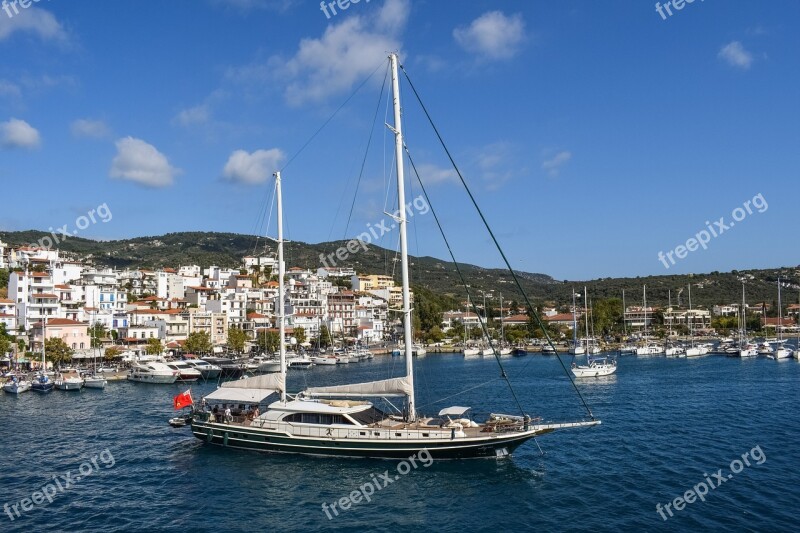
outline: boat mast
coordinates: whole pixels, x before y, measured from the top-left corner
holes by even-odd
[[[781,292],[780,279],[779,276],[777,281],[778,287],[778,296],[779,318],[779,322],[777,327],[778,335],[778,340],[782,340],[782,313]]]
[[[626,323],[625,316],[626,312],[625,297],[625,291],[623,288],[622,293],[623,315],[623,336],[627,339]]]
[[[743,344],[747,341],[746,318],[745,290],[745,286],[743,282],[742,287],[742,327],[741,331],[742,339],[741,343]]]
[[[286,403],[286,365],[285,342],[285,321],[284,298],[284,277],[285,273],[284,258],[283,217],[281,181],[281,177],[280,172],[275,172],[276,184],[277,214],[278,238],[277,236],[278,258],[278,274],[279,278],[278,291],[279,343],[280,365],[282,378],[284,385],[281,391],[281,402]]]
[[[412,333],[411,306],[410,297],[407,240],[407,223],[405,207],[405,195],[403,157],[403,142],[398,70],[398,57],[396,53],[389,54],[392,74],[392,79],[394,118],[394,125],[390,127],[395,136],[395,154],[398,194],[398,213],[396,219],[399,225],[400,235],[402,278],[403,320],[407,380],[409,384],[408,407],[408,421],[412,422],[416,419],[415,405],[412,345]]]
[[[643,285],[643,300],[644,322],[644,332],[645,342],[649,342],[647,340],[647,316],[646,293],[646,285]]]
[[[576,308],[576,295],[573,287],[572,293],[573,313],[573,350],[577,349],[577,331]]]
[[[689,311],[688,316],[690,337],[691,347],[694,348],[693,324],[692,308],[691,299],[691,282],[688,285],[688,291]]]
[[[588,357],[589,351],[589,323],[588,300],[588,295],[587,288],[585,285],[584,290],[585,294],[584,295],[585,301],[584,299],[585,307],[585,318],[586,340],[586,353]]]

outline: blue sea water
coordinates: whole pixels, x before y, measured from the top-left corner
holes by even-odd
[[[111,382],[105,391],[12,395],[0,393],[3,420],[0,442],[2,503],[10,506],[0,516],[2,531],[362,531],[626,531],[631,530],[662,531],[796,531],[800,506],[800,411],[797,406],[800,377],[798,361],[746,360],[712,356],[692,360],[680,359],[622,357],[614,377],[578,381],[579,389],[603,425],[594,428],[558,431],[539,438],[543,456],[534,441],[524,444],[510,460],[437,461],[427,467],[421,461],[405,475],[398,474],[396,461],[311,458],[235,451],[206,445],[192,437],[188,428],[171,429],[172,397],[187,387]],[[430,414],[450,405],[472,406],[480,417],[492,412],[518,413],[493,358],[465,360],[458,354],[430,355],[415,362],[419,407]],[[527,413],[549,420],[576,420],[583,417],[582,405],[555,357],[532,356],[502,360]],[[289,388],[383,378],[404,373],[402,358],[380,357],[368,362],[289,373]],[[726,481],[707,495],[664,518],[656,511],[721,469]],[[326,515],[323,509],[388,471],[391,483],[347,509]],[[70,471],[73,484],[28,511],[15,516],[12,506]],[[192,386],[195,398],[217,387],[211,383]],[[732,462],[747,453],[750,466],[740,465]],[[87,475],[74,482],[82,467]]]

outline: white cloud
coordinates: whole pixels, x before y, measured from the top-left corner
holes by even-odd
[[[7,80],[0,80],[0,97],[4,96],[17,97],[21,97],[21,90],[19,86]]]
[[[346,17],[340,14],[341,22],[328,24],[322,37],[302,39],[294,56],[289,59],[273,57],[265,64],[258,64],[230,70],[227,78],[239,82],[272,83],[287,80],[285,98],[292,105],[301,105],[308,102],[320,102],[331,96],[347,91],[368,75],[372,73],[389,52],[400,49],[399,36],[407,22],[410,8],[410,0],[386,0],[378,11],[367,11],[366,4],[357,6],[363,13],[355,14],[356,5],[352,4]]]
[[[117,154],[113,160],[109,176],[113,178],[131,181],[149,187],[165,187],[172,184],[175,176],[181,171],[169,165],[168,159],[153,146],[142,140],[129,137],[119,139],[116,143]]]
[[[173,122],[185,127],[198,125],[208,122],[210,115],[210,109],[208,104],[202,104],[197,106],[182,110],[174,117]]]
[[[458,180],[458,176],[454,169],[450,168],[442,168],[432,164],[419,164],[417,168],[419,172],[422,182],[427,185],[433,185],[445,182],[454,182]]]
[[[244,150],[237,150],[232,153],[227,162],[223,170],[223,176],[232,182],[251,185],[263,183],[271,176],[273,172],[277,171],[285,158],[285,154],[280,149],[274,148],[267,150],[257,150],[253,153],[249,153]]]
[[[105,123],[101,120],[83,119],[77,119],[71,123],[71,132],[74,137],[82,138],[91,138],[100,139],[108,137],[111,132]]]
[[[568,151],[560,151],[552,158],[545,160],[542,164],[542,169],[548,172],[550,177],[557,177],[559,174],[562,166],[572,159],[572,153]]]
[[[0,145],[9,148],[37,148],[40,144],[40,134],[35,128],[23,120],[12,118],[6,122],[0,123]]]
[[[467,51],[475,54],[484,59],[507,59],[513,57],[517,52],[525,39],[525,24],[521,15],[517,14],[510,17],[499,11],[492,11],[482,15],[466,27],[460,27],[453,30],[453,35],[457,43]]]
[[[68,41],[68,35],[64,28],[57,20],[53,14],[45,10],[34,7],[22,8],[18,8],[19,13],[13,14],[13,9],[9,3],[7,3],[8,7],[12,12],[13,16],[9,17],[6,12],[0,12],[0,41],[10,38],[15,32],[29,32],[38,35],[41,39],[45,40]]]
[[[745,50],[742,44],[738,41],[732,41],[732,42],[722,47],[718,54],[718,57],[726,62],[730,65],[738,68],[749,69],[753,61],[753,57],[751,53]]]
[[[487,190],[495,190],[499,189],[507,182],[513,178],[515,174],[519,173],[521,169],[518,164],[512,163],[517,159],[514,153],[514,146],[509,143],[500,141],[487,145],[477,151],[476,164],[481,177],[486,183]]]

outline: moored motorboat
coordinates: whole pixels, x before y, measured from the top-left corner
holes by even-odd
[[[65,369],[56,375],[55,382],[55,388],[59,390],[68,391],[78,391],[82,389],[84,385],[84,380],[80,375],[76,369]]]
[[[8,393],[13,394],[18,394],[29,391],[32,387],[32,383],[27,379],[23,376],[19,375],[12,375],[6,382],[3,386],[3,390]]]
[[[202,378],[202,374],[199,369],[194,368],[185,361],[171,361],[166,363],[165,363],[167,367],[178,372],[177,382],[195,382]]]
[[[170,384],[175,383],[179,376],[179,372],[167,366],[166,364],[158,362],[135,363],[129,371],[127,378],[130,381],[155,384]]]
[[[608,358],[589,358],[587,365],[581,365],[573,364],[571,370],[574,376],[578,378],[591,377],[597,377],[606,376],[614,373],[617,368],[616,361]]]
[[[44,372],[40,372],[32,381],[31,388],[34,392],[48,393],[52,391],[55,385],[52,379]]]
[[[186,359],[184,362],[191,367],[199,371],[203,380],[213,380],[218,378],[223,370],[218,366],[201,359]]]
[[[88,389],[104,389],[108,383],[106,378],[100,375],[93,374],[88,376],[84,377],[84,387]]]

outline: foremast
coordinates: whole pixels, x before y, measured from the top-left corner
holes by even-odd
[[[413,364],[412,350],[413,350],[411,309],[409,279],[407,240],[407,222],[405,204],[403,144],[398,69],[398,55],[392,52],[389,56],[391,66],[393,106],[394,110],[394,125],[389,127],[395,135],[395,156],[397,177],[398,199],[398,211],[395,218],[399,226],[400,234],[401,267],[402,273],[403,324],[405,348],[406,372],[410,390],[408,397],[408,419],[410,423],[416,419],[415,404]]]

